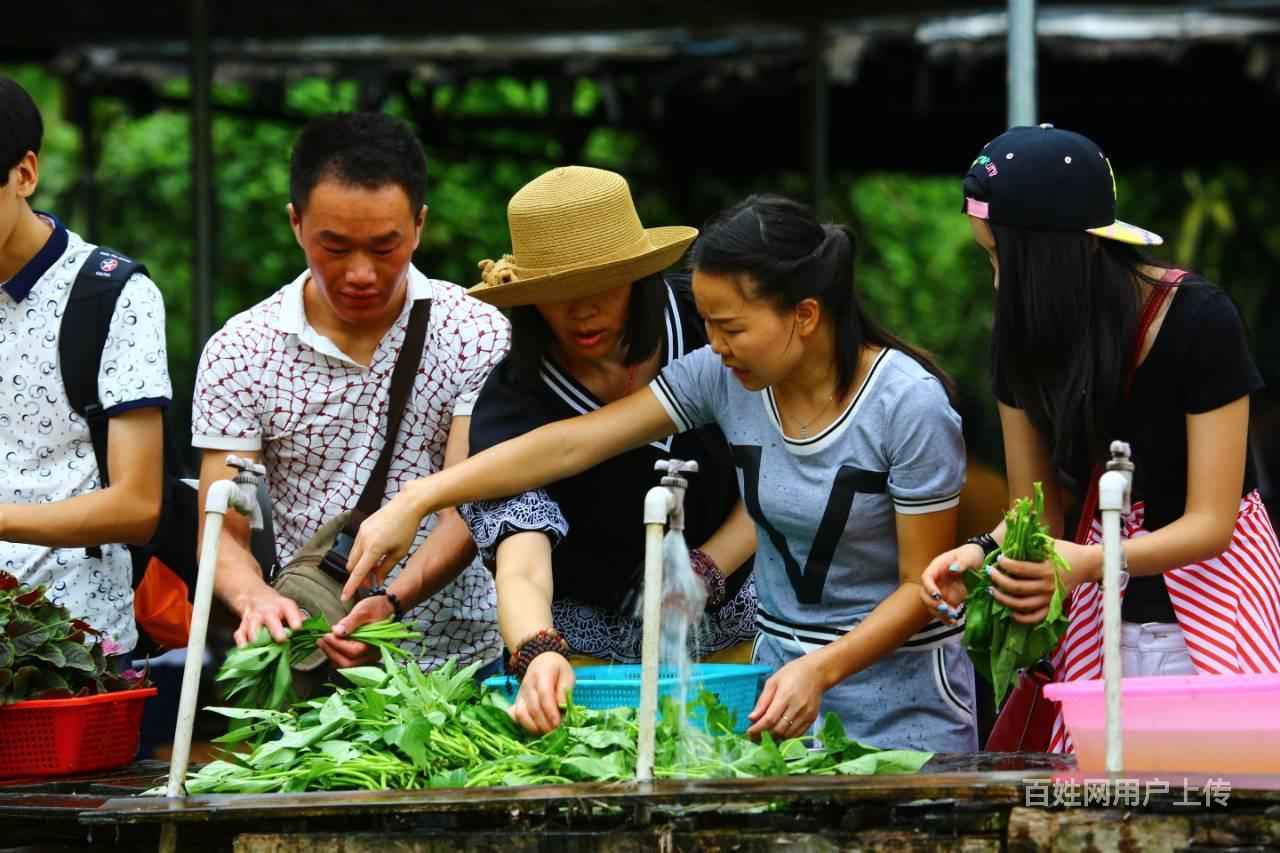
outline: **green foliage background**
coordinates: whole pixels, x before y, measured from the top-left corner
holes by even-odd
[[[882,324],[930,350],[978,401],[985,424],[972,443],[979,454],[998,463],[999,445],[985,376],[991,315],[990,271],[958,209],[958,178],[971,152],[956,151],[956,175],[838,172],[831,177],[832,216],[853,225],[860,238],[857,285]],[[97,232],[85,236],[145,260],[165,296],[175,392],[174,426],[185,428],[198,345],[192,331],[190,125],[185,111],[166,108],[133,117],[123,102],[99,98],[93,118],[101,133]],[[1273,283],[1280,265],[1280,228],[1276,227],[1280,169],[1246,171],[1227,163],[1181,172],[1129,169],[1118,163],[1121,215],[1167,236],[1166,256],[1219,282],[1237,299],[1254,334],[1255,353],[1267,374],[1280,375],[1280,341],[1268,333],[1278,310]],[[216,191],[215,322],[220,323],[295,277],[304,263],[286,222],[287,162],[293,138],[308,116],[356,105],[355,83],[305,79],[290,85],[284,98],[290,121],[270,121],[218,111],[213,123]],[[423,248],[415,262],[429,274],[465,285],[477,281],[476,261],[508,251],[505,203],[522,184],[566,157],[550,130],[496,129],[486,134],[484,151],[469,151],[455,140],[427,138],[430,213]],[[779,168],[762,174],[754,186],[731,186],[714,179],[680,195],[660,184],[661,164],[638,133],[601,126],[590,132],[578,160],[627,173],[646,224],[698,223],[751,190],[782,190],[806,199],[810,194],[807,176]],[[80,185],[81,135],[63,119],[59,82],[41,67],[0,67],[34,93],[47,122],[37,206],[55,212],[72,228],[84,232],[87,217]],[[474,80],[435,91],[435,108],[442,116],[542,115],[548,107],[546,85],[499,78]],[[575,81],[574,111],[591,116],[600,97],[592,81]],[[214,103],[235,108],[251,106],[249,90],[219,85]],[[409,119],[404,103],[393,96],[384,109]],[[678,209],[676,198],[696,198],[705,209]],[[180,80],[163,93],[180,101],[187,94]]]

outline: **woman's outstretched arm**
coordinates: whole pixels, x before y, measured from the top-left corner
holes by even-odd
[[[363,522],[348,560],[349,578],[342,595],[347,600],[371,573],[383,579],[412,546],[422,520],[432,512],[466,503],[521,493],[572,476],[622,452],[664,438],[678,428],[649,388],[645,388],[589,414],[558,421],[495,446],[431,476],[408,483],[390,502]]]

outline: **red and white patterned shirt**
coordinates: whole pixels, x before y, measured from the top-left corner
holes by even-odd
[[[412,302],[433,298],[425,350],[400,429],[400,443],[390,463],[385,500],[394,496],[405,483],[441,470],[453,417],[469,415],[486,376],[509,349],[509,324],[498,310],[469,296],[457,285],[427,278],[411,265],[405,307],[376,349],[368,368],[353,360],[308,323],[302,301],[306,272],[267,299],[233,318],[206,344],[198,369],[193,408],[193,446],[208,449],[261,452],[267,474],[278,561],[284,565],[331,516],[354,507],[384,443],[391,373],[405,336]],[[412,611],[409,618],[426,637],[418,658],[425,669],[457,655],[463,665],[480,658],[488,664],[502,653],[496,625],[496,599],[491,575],[476,561],[445,589]],[[434,515],[424,521],[413,548],[419,546],[436,521]]]

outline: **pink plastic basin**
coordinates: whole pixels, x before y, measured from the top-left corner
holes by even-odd
[[[1191,771],[1215,774],[1232,773],[1280,773],[1280,675],[1191,676],[1138,677],[1122,679],[1122,700],[1124,771]],[[1105,706],[1103,680],[1047,684],[1045,697],[1062,702],[1063,717],[1076,749],[1078,768],[1084,771],[1105,769]]]

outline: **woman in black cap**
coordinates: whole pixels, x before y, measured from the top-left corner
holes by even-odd
[[[1101,527],[1095,516],[1098,476],[1113,438],[1130,442],[1135,467],[1132,511],[1122,522],[1127,579],[1123,603],[1122,657],[1125,676],[1280,671],[1280,545],[1258,494],[1248,446],[1249,395],[1262,385],[1238,310],[1225,293],[1202,278],[1148,259],[1136,247],[1161,244],[1160,236],[1115,219],[1115,186],[1110,164],[1095,143],[1077,134],[1045,125],[1012,129],[987,144],[964,178],[964,206],[978,243],[990,256],[997,294],[991,370],[1003,429],[1011,499],[1032,494],[1032,482],[1043,481],[1047,520],[1055,536],[1064,536],[1058,470],[1066,471],[1086,492],[1076,540],[1055,543],[1072,570],[1062,576],[1070,594],[1068,631],[1049,659],[1060,681],[1101,678]],[[1004,523],[933,560],[922,578],[926,599],[953,622],[965,593],[962,571],[977,568],[1004,537]],[[1051,566],[1001,559],[991,571],[995,597],[1020,623],[1042,622],[1055,586]],[[1059,714],[1047,734],[1049,751],[1068,751],[1072,746]]]

